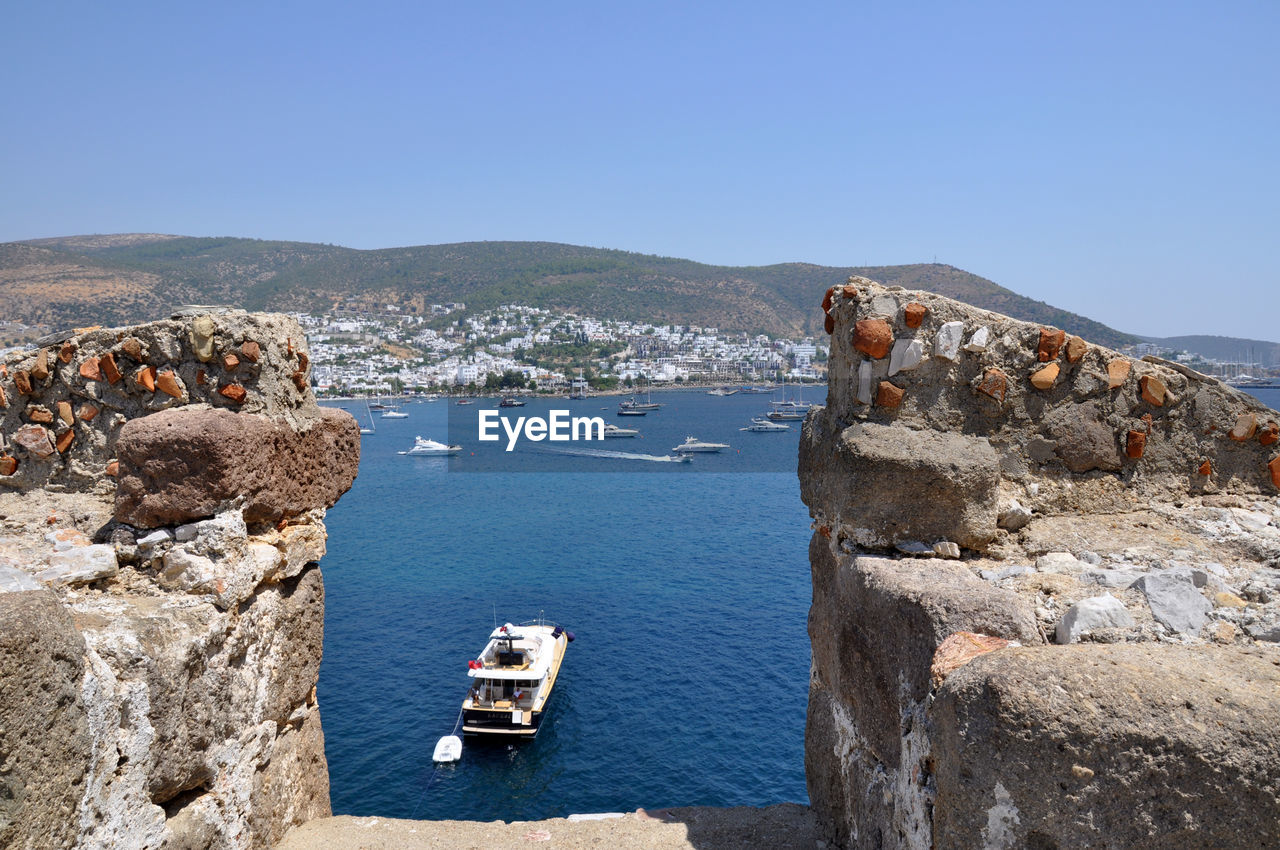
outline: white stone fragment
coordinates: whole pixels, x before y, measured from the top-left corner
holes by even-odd
[[[175,539],[180,543],[189,542],[195,539],[198,535],[197,525],[193,523],[178,526],[175,531]]]
[[[1076,641],[1083,632],[1104,628],[1132,628],[1136,623],[1121,601],[1108,594],[1083,600],[1070,607],[1056,627],[1055,639],[1057,644],[1068,644]]]
[[[966,352],[975,353],[980,353],[986,350],[990,333],[988,327],[982,326],[974,332],[969,341],[963,347]]]
[[[896,544],[895,548],[901,553],[914,556],[929,556],[935,554],[933,548],[919,541],[905,541]]]
[[[1245,529],[1252,531],[1258,531],[1270,524],[1272,518],[1269,514],[1258,511],[1252,511],[1240,508],[1231,508],[1230,510],[1236,522]]]
[[[138,540],[136,544],[139,550],[151,550],[156,546],[173,540],[173,534],[166,529],[161,529],[152,532]]]
[[[935,338],[934,355],[950,360],[957,359],[962,338],[964,325],[961,321],[946,322],[940,327]]]
[[[13,592],[19,592],[42,589],[42,585],[24,571],[0,563],[0,593]]]
[[[892,376],[901,371],[915,370],[919,365],[923,356],[923,343],[918,339],[899,339],[894,344],[891,354],[888,375]]]
[[[1010,499],[1009,503],[998,514],[998,526],[1007,530],[1015,531],[1021,529],[1031,521],[1032,515],[1031,510],[1024,506],[1016,499]]]
[[[60,552],[56,552],[49,558],[49,567],[36,574],[38,580],[52,586],[86,583],[114,575],[118,572],[118,565],[114,547],[108,544],[82,546]]]
[[[1051,552],[1039,557],[1036,562],[1036,572],[1055,574],[1078,574],[1084,571],[1088,565],[1080,561],[1072,554],[1065,552]]]
[[[870,360],[864,360],[860,365],[858,371],[858,381],[857,400],[863,404],[870,404],[872,400],[871,388],[872,376],[872,364]]]
[[[64,528],[50,532],[45,535],[45,540],[52,545],[56,552],[66,551],[72,548],[90,545],[91,541],[82,533],[74,529]]]
[[[875,295],[871,301],[871,314],[889,317],[896,316],[899,307],[897,298],[890,295]]]
[[[955,559],[960,558],[960,548],[957,543],[949,541],[939,541],[934,544],[933,548],[933,552],[942,558]]]

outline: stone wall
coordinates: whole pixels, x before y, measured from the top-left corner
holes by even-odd
[[[0,627],[0,847],[272,847],[292,826],[329,813],[328,780],[315,686],[322,651],[324,591],[318,563],[325,551],[324,513],[351,484],[359,461],[359,428],[348,414],[319,409],[311,393],[305,340],[298,324],[283,316],[197,310],[164,321],[127,329],[96,329],[48,338],[39,350],[6,357],[0,374]]]
[[[804,425],[799,466],[802,494],[815,521],[810,553],[814,593],[809,625],[813,652],[805,768],[812,805],[829,837],[844,847],[1257,847],[1280,843],[1280,419],[1254,398],[1171,362],[1127,357],[1081,340],[936,296],[853,278],[823,299],[832,345],[827,405],[811,412]]]

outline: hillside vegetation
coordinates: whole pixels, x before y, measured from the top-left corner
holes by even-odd
[[[155,318],[184,303],[227,304],[251,309],[320,311],[338,308],[381,310],[392,304],[408,314],[425,314],[433,303],[463,301],[470,311],[515,302],[609,318],[705,326],[789,336],[821,334],[820,300],[825,289],[857,274],[888,284],[930,291],[1026,320],[1055,326],[1111,347],[1137,339],[1092,320],[1023,296],[969,272],[939,264],[869,267],[832,267],[793,263],[754,267],[713,266],[680,259],[544,242],[477,242],[361,251],[331,245],[232,238],[198,238],[143,234],[113,236],[78,236],[0,245],[0,291],[14,320],[58,326],[125,323]]]

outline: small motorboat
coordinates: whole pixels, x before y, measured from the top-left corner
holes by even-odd
[[[409,418],[409,414],[403,412],[396,409],[388,409],[381,413],[381,418],[388,419],[405,419]]]
[[[692,436],[688,436],[683,444],[673,447],[672,451],[678,454],[685,454],[695,452],[718,452],[731,446],[727,444],[701,441]]]
[[[611,423],[606,423],[604,427],[603,436],[606,438],[635,438],[639,433],[637,429],[622,428]]]
[[[463,448],[459,445],[451,445],[417,436],[413,447],[409,450],[399,452],[400,455],[413,456],[445,456],[458,454]]]
[[[508,408],[521,407],[526,405],[525,401],[521,400],[514,396],[503,396],[500,401],[498,407],[503,408]]]
[[[475,403],[473,400],[466,398],[460,398],[456,403],[457,406],[471,405]]]
[[[562,627],[539,620],[517,626],[508,623],[494,630],[479,657],[468,662],[468,675],[474,681],[462,707],[462,730],[464,734],[508,735],[532,737],[537,734],[569,642],[573,641],[574,635]]]
[[[459,761],[462,751],[462,739],[456,735],[449,735],[441,738],[436,744],[433,755],[433,761],[439,763],[449,763]]]

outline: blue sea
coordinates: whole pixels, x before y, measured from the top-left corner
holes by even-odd
[[[477,411],[496,407],[492,398],[461,408],[448,401],[405,404],[409,419],[373,419],[377,433],[363,437],[360,470],[355,485],[328,514],[329,544],[322,566],[326,589],[325,649],[318,687],[335,813],[430,819],[514,820],[681,805],[757,805],[807,801],[803,767],[803,738],[810,658],[806,622],[810,599],[809,520],[795,476],[799,422],[787,433],[751,433],[737,430],[768,409],[769,395],[709,396],[700,390],[653,393],[662,408],[643,417],[617,417],[617,397],[541,400],[502,412],[512,417],[565,409],[640,430],[642,438],[568,444],[522,442],[513,453],[475,439]],[[479,653],[495,623],[518,622],[542,615],[576,632],[538,738],[523,742],[465,739],[462,761],[437,769],[430,759],[437,738],[453,731],[468,686],[467,661]],[[664,460],[687,435],[731,445],[682,465]],[[456,458],[405,457],[416,435],[465,445]],[[361,403],[346,404],[365,425],[371,416]],[[807,400],[822,402],[826,387],[806,389]]]

